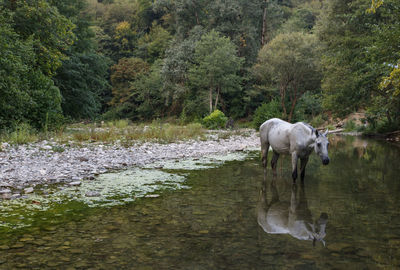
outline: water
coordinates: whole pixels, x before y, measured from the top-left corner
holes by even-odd
[[[278,162],[278,176],[274,179],[269,171],[265,180],[258,153],[253,153],[245,161],[230,161],[219,167],[199,170],[164,169],[164,174],[181,176],[175,188],[151,189],[152,196],[133,196],[131,201],[105,207],[91,206],[81,200],[60,201],[59,205],[40,210],[31,209],[31,215],[17,216],[22,222],[29,218],[28,226],[3,229],[0,234],[0,269],[26,268],[35,269],[345,269],[391,269],[400,267],[400,162],[400,147],[388,143],[351,137],[331,137],[330,160],[329,166],[323,166],[314,154],[307,167],[304,188],[299,183],[292,187],[289,157]],[[285,217],[306,227],[316,224],[322,212],[327,219],[325,234],[321,241],[299,240],[295,233],[271,234],[266,232],[262,226],[268,216]],[[294,209],[289,216],[288,207]]]

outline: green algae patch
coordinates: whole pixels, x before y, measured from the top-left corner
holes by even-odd
[[[159,161],[143,166],[146,168],[161,168],[167,170],[202,170],[207,169],[216,168],[222,165],[226,162],[231,161],[241,161],[247,159],[250,155],[246,152],[233,152],[231,153],[210,155],[196,158],[195,157],[183,159],[171,160],[163,161]]]
[[[169,173],[158,170],[133,168],[129,170],[104,174],[93,180],[84,180],[79,186],[55,187],[49,189],[47,194],[31,194],[17,199],[0,201],[0,231],[11,229],[18,229],[31,226],[32,224],[43,223],[52,223],[66,219],[66,216],[73,215],[94,207],[108,207],[116,205],[122,205],[134,201],[136,198],[147,197],[155,198],[161,190],[171,190],[189,188],[183,184],[185,177],[181,175]]]
[[[158,170],[154,170],[134,168],[132,169],[120,172],[108,173],[101,175],[95,180],[82,182],[81,186],[75,187],[69,187],[59,191],[60,197],[68,197],[69,200],[73,200],[80,201],[91,207],[119,205],[134,201],[135,198],[144,197],[149,194],[166,189],[179,189],[187,187],[182,184],[185,179],[183,176],[169,173]]]
[[[127,170],[103,174],[92,180],[85,180],[75,185],[53,186],[44,190],[47,192],[29,194],[17,199],[0,201],[0,231],[4,231],[39,225],[47,227],[64,222],[71,218],[86,212],[90,209],[123,205],[134,201],[138,198],[148,199],[157,197],[165,190],[173,190],[190,188],[184,184],[188,171],[209,169],[219,167],[226,162],[245,160],[252,154],[248,152],[229,153],[177,160],[158,161],[140,168],[132,168]]]

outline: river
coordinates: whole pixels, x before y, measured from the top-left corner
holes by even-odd
[[[240,269],[391,269],[400,267],[400,147],[386,142],[347,136],[331,136],[330,141],[330,164],[324,167],[314,153],[311,157],[306,171],[305,184],[292,185],[289,157],[283,157],[278,163],[278,176],[274,178],[270,170],[264,175],[258,152],[244,153],[234,161],[214,160],[204,167],[205,160],[194,160],[198,167],[178,166],[185,161],[174,162],[176,166],[156,165],[143,171],[121,172],[109,175],[105,183],[114,177],[118,179],[120,189],[114,188],[81,191],[77,187],[73,196],[59,196],[59,192],[72,192],[55,188],[55,192],[45,192],[40,196],[25,199],[29,206],[21,204],[16,208],[10,208],[10,201],[3,201],[0,232],[0,269]],[[279,227],[286,222],[300,224],[318,233],[321,216],[324,220],[323,236],[316,241],[299,239],[299,228],[295,234],[291,229]],[[141,184],[145,189],[125,184],[136,177],[142,179]],[[279,229],[281,233],[269,233],[265,227],[268,222]],[[104,200],[90,200],[98,197],[92,192],[98,192]],[[106,196],[112,190],[124,194]],[[151,180],[144,180],[146,175],[153,175]]]

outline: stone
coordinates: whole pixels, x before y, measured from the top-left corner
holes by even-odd
[[[6,250],[10,249],[10,247],[6,245],[0,245],[0,250]]]
[[[88,197],[99,197],[101,194],[99,192],[93,191],[89,191],[85,193],[85,196]]]
[[[11,187],[13,186],[9,183],[5,182],[0,182],[0,187],[4,187],[9,188],[7,187]]]
[[[11,195],[11,199],[16,199],[22,196],[21,195],[20,193],[15,193]]]
[[[70,182],[69,185],[72,186],[79,186],[83,183],[80,181],[73,181],[75,182]]]
[[[149,194],[144,197],[148,198],[156,198],[160,196],[159,194]]]
[[[24,246],[24,244],[22,243],[17,243],[12,246],[10,247],[14,249],[20,248],[23,248]]]
[[[332,243],[327,246],[328,249],[334,252],[339,252],[345,249],[346,248],[351,247],[351,245],[347,243],[342,243],[338,242],[340,243]]]
[[[30,237],[25,237],[18,240],[21,242],[30,242],[34,240],[34,238]]]
[[[34,189],[33,187],[29,187],[24,189],[24,193],[27,194],[31,193],[35,190]]]
[[[81,249],[69,249],[69,252],[73,254],[82,254],[85,252]]]
[[[11,199],[12,195],[11,197],[11,193],[2,193],[1,195],[0,193],[0,197],[4,200],[6,200]]]

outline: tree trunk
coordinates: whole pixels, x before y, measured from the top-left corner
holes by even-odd
[[[293,95],[291,95],[291,107],[288,119],[288,122],[291,122],[293,115],[296,103],[297,103],[298,95],[298,90],[296,82],[293,83],[294,91]]]
[[[284,116],[283,114],[284,119],[285,118],[287,117],[287,113],[285,105],[285,100],[286,90],[287,84],[281,83],[280,86],[280,92],[281,104]]]
[[[288,122],[291,122],[293,115],[294,109],[297,102],[297,97],[296,95],[292,101],[291,107],[288,119]]]
[[[210,114],[212,113],[213,105],[212,93],[213,91],[212,87],[210,87],[209,92],[209,102],[210,110]]]
[[[389,111],[386,111],[386,116],[388,120],[388,124],[391,125],[392,123],[392,119]]]
[[[218,109],[217,108],[217,106],[219,97],[220,89],[221,88],[217,87],[217,95],[216,96],[214,110]]]
[[[196,25],[200,25],[199,18],[197,11],[195,12],[196,24]]]
[[[261,39],[261,44],[262,46],[266,44],[268,42],[267,29],[267,14],[268,0],[265,1],[265,6],[263,12],[262,30]]]

